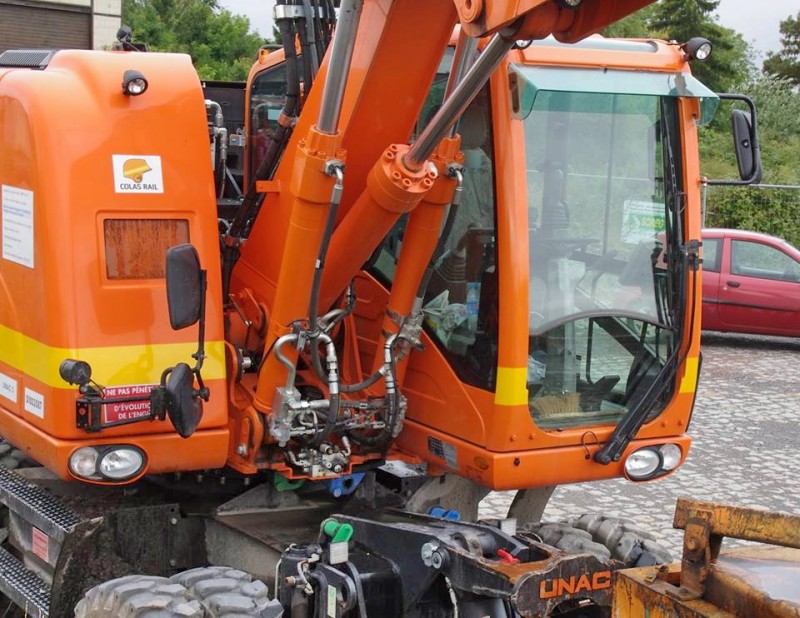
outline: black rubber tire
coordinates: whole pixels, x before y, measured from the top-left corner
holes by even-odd
[[[636,527],[630,520],[596,514],[587,514],[568,518],[567,523],[579,530],[587,532],[595,542],[603,545],[610,551],[611,557],[625,564],[626,567],[637,567],[672,563],[672,557],[669,551],[659,543],[655,536]]]
[[[592,555],[602,562],[608,561],[611,557],[611,551],[603,545],[594,541],[591,534],[583,530],[576,528],[565,522],[540,522],[526,525],[523,529],[538,536],[544,544],[549,545],[570,554],[587,553]]]
[[[136,575],[130,575],[103,583],[90,589],[75,608],[75,618],[205,618],[206,614],[200,602],[194,599],[186,588],[163,577]]]
[[[171,582],[185,587],[193,597],[199,601],[206,609],[208,618],[242,618],[246,617],[269,618],[279,618],[284,613],[278,601],[270,599],[267,587],[261,580],[253,580],[248,573],[228,567],[212,566],[193,569],[180,573],[170,578]]]

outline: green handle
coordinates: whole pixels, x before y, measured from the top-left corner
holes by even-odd
[[[341,524],[336,520],[332,518],[329,518],[324,521],[322,525],[322,530],[324,534],[330,538],[332,543],[344,542],[348,542],[352,539],[354,532],[352,525],[347,523]]]

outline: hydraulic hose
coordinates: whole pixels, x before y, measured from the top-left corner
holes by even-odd
[[[313,277],[309,306],[309,325],[311,344],[311,356],[313,368],[320,379],[325,379],[324,372],[322,368],[316,339],[320,336],[319,323],[317,314],[322,276],[329,245],[334,229],[339,206],[343,189],[343,174],[342,167],[331,168],[336,179],[332,193],[328,214],[319,249]]]
[[[313,43],[310,39],[307,27],[308,11],[308,0],[302,0],[303,12],[306,18],[297,20],[296,31],[302,53],[302,80],[304,84],[306,93],[308,92],[313,81],[312,66],[309,50],[309,46]]]
[[[299,29],[301,33],[301,43],[309,80],[306,87],[306,92],[310,91],[311,86],[319,68],[319,63],[317,39],[316,16],[317,10],[310,0],[302,0],[305,14],[305,21],[304,28]]]
[[[384,363],[383,372],[386,377],[386,400],[387,411],[385,425],[376,436],[361,436],[352,431],[348,434],[351,440],[363,446],[383,450],[387,448],[391,440],[399,429],[399,424],[401,420],[400,409],[400,394],[396,387],[395,374],[395,362],[393,350],[395,344],[400,337],[396,334],[387,338],[384,347]]]
[[[333,430],[339,414],[340,402],[339,384],[338,361],[334,344],[331,338],[325,334],[319,334],[317,338],[311,341],[312,348],[316,348],[319,341],[326,345],[326,362],[328,369],[327,381],[329,390],[329,406],[326,417],[326,421],[323,430],[315,435],[311,443],[314,448],[318,447]]]

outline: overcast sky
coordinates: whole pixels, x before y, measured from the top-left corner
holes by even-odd
[[[800,0],[721,0],[718,11],[720,23],[741,33],[760,55],[780,48],[779,22],[791,15],[797,15],[800,10]],[[272,36],[272,12],[275,0],[221,0],[221,5],[235,13],[247,16],[250,20],[252,27],[266,36]]]

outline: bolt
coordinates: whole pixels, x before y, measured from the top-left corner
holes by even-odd
[[[341,465],[338,464],[334,466],[333,471],[338,474],[342,472],[343,468]]]
[[[172,525],[177,525],[178,522],[178,518],[174,517],[172,517],[171,519],[170,517],[169,523]]]
[[[248,477],[243,480],[243,483],[245,487],[249,487],[251,483],[251,479]]]
[[[174,567],[177,566],[177,560],[173,558],[172,557],[169,561],[170,566]]]
[[[247,449],[246,445],[243,443],[237,446],[236,450],[236,454],[242,457],[244,457],[247,453]]]
[[[431,566],[435,569],[440,569],[444,562],[444,558],[442,554],[438,551],[434,551],[431,558]]]
[[[197,474],[196,477],[196,482],[198,483],[202,483],[204,478],[202,474]]]
[[[434,554],[438,548],[438,544],[434,542],[426,542],[421,548],[421,558],[425,566],[432,566],[433,558]]]
[[[226,477],[223,476],[219,478],[220,485],[225,485],[226,483]]]

